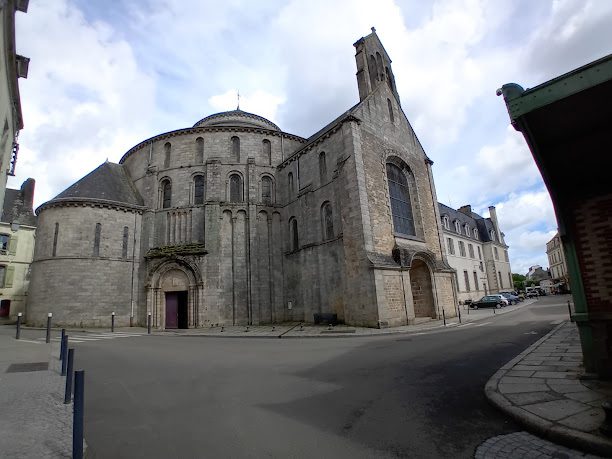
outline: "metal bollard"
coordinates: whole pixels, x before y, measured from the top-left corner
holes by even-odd
[[[115,312],[112,312],[111,315],[111,332],[114,332],[115,320]]]
[[[249,332],[249,326],[248,325],[246,326],[244,331],[247,332]]]
[[[221,329],[221,333],[222,332],[226,331],[224,329],[224,325],[222,325]]]
[[[64,404],[69,404],[72,399],[72,390],[74,374],[73,370],[74,352],[74,348],[69,348],[67,356],[67,371],[65,387],[65,391]]]
[[[445,327],[446,325],[445,311],[444,308],[442,308],[443,324]]]
[[[304,330],[303,325],[304,324],[300,324],[300,331],[303,331]]]
[[[62,360],[63,360],[64,356],[64,347],[65,345],[64,338],[66,335],[66,331],[63,327],[61,330],[60,347],[60,352],[59,359]]]
[[[68,335],[64,335],[63,340],[62,349],[63,347],[63,352],[61,360],[62,361],[61,372],[61,376],[65,376],[66,374],[67,361],[68,345]]]
[[[604,411],[605,416],[604,421],[601,425],[599,429],[601,433],[607,437],[612,438],[612,401],[609,400],[602,403],[601,406]]]
[[[275,325],[272,326],[272,330],[273,332],[277,329],[275,329]]]
[[[575,321],[574,320],[572,316],[571,305],[570,306],[570,302],[569,300],[567,301],[569,317],[571,322]]]
[[[47,321],[46,336],[46,343],[50,343],[51,322],[52,317],[52,313],[48,313]]]
[[[21,312],[17,315],[16,334],[16,339],[18,340],[20,339],[21,327],[21,322],[22,314]]]
[[[152,316],[151,318],[151,313],[148,313],[147,320],[147,324],[148,334],[151,334],[151,322]]]
[[[74,376],[74,395],[73,418],[73,451],[72,455],[73,459],[83,459],[83,431],[84,409],[84,370],[76,370]]]

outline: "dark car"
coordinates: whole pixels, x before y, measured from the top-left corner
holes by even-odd
[[[510,292],[500,292],[501,295],[508,299],[509,304],[517,304],[520,300],[520,298],[516,295]]]
[[[483,308],[490,307],[501,308],[503,305],[499,295],[496,296],[490,295],[482,297],[480,300],[471,303],[470,307],[473,309]]]

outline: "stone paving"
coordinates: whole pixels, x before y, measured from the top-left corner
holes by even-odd
[[[491,402],[539,435],[557,442],[571,445],[579,449],[606,456],[612,456],[612,440],[603,436],[598,429],[604,419],[604,412],[600,405],[607,399],[612,399],[612,384],[595,380],[581,379],[583,372],[581,360],[581,350],[577,326],[566,321],[503,367],[490,379],[485,388],[485,393]]]
[[[72,456],[72,405],[63,405],[65,379],[59,375],[59,361],[57,357],[57,346],[17,340],[10,336],[0,335],[0,406],[2,410],[0,417],[0,456],[4,458],[59,458]],[[48,363],[48,368],[44,370],[6,372],[12,364]]]
[[[544,459],[548,458],[555,459],[571,459],[578,458],[595,459],[600,457],[568,448],[549,442],[524,431],[522,431],[490,438],[477,448],[475,455],[475,459],[514,459],[518,458],[531,459]]]

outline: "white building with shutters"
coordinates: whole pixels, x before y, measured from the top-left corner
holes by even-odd
[[[485,218],[473,212],[469,204],[456,210],[443,204],[439,203],[439,208],[448,263],[456,271],[455,282],[459,301],[476,300],[487,294],[514,290],[508,253],[509,248],[504,239],[504,234],[500,229],[496,213],[495,207],[489,207],[489,217]]]
[[[19,312],[25,313],[25,306],[28,290],[30,265],[33,258],[36,224],[36,218],[32,209],[34,188],[35,184],[34,179],[27,179],[20,189],[6,189],[4,203],[4,209],[0,223],[0,321],[15,321]]]

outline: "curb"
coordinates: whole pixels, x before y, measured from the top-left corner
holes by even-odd
[[[503,366],[492,376],[486,384],[484,389],[487,399],[496,407],[507,414],[517,422],[523,425],[529,430],[538,435],[556,443],[590,453],[612,458],[612,442],[598,436],[556,425],[552,422],[541,418],[529,412],[510,403],[497,389],[500,379],[524,357],[538,347],[552,335],[570,321],[564,321],[521,353]]]

